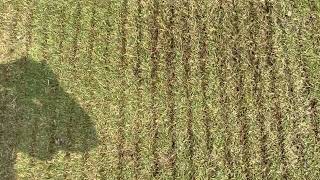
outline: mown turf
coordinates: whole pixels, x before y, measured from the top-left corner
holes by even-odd
[[[210,0],[174,0],[170,1],[146,0],[94,0],[86,1],[64,0],[51,1],[45,0],[13,0],[0,2],[0,170],[0,179],[211,179],[318,179],[320,170],[319,128],[320,68],[320,3],[314,0],[257,1],[251,0],[238,1]]]

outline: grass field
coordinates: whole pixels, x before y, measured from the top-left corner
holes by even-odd
[[[1,0],[0,5],[0,180],[27,179],[168,179],[318,179],[320,174],[320,117],[318,112],[320,96],[320,2],[316,0],[285,0],[281,1],[267,0],[170,0],[164,1],[152,0]]]

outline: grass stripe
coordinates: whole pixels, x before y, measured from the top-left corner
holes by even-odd
[[[288,22],[292,21],[292,17],[284,17],[286,18],[279,19],[281,31],[281,45],[284,52],[284,71],[286,75],[286,78],[288,98],[287,103],[288,103],[287,112],[289,117],[288,121],[292,121],[293,135],[292,142],[295,152],[297,155],[298,164],[298,168],[302,171],[304,171],[305,155],[304,151],[304,147],[301,135],[300,134],[298,126],[299,126],[299,115],[297,115],[298,110],[298,106],[296,102],[295,102],[298,95],[299,94],[297,89],[295,86],[293,79],[292,63],[290,62],[289,55],[289,51],[288,44],[287,40],[289,36],[286,30],[287,25],[288,27]],[[280,18],[282,17],[277,17]]]
[[[118,143],[117,147],[118,151],[118,164],[117,171],[118,169],[117,179],[124,179],[124,175],[123,173],[125,164],[124,160],[124,156],[125,134],[125,127],[126,119],[125,115],[126,103],[126,94],[125,96],[126,85],[125,72],[127,65],[127,34],[128,12],[128,0],[123,0],[122,2],[120,16],[121,20],[120,33],[120,59],[119,66],[120,88],[119,110],[118,131]]]
[[[104,31],[106,31],[102,33],[104,41],[104,50],[102,54],[102,56],[106,70],[110,70],[111,63],[109,59],[111,53],[111,49],[112,41],[111,43],[113,29],[112,18],[112,6],[114,5],[112,1],[110,0],[108,0],[105,5],[107,7],[103,7],[106,9],[104,15],[104,16],[108,16],[108,17],[104,19],[103,24],[105,24]],[[110,15],[111,13],[111,17]]]
[[[111,12],[113,3],[109,0],[103,5],[104,10],[103,17],[107,17],[102,20],[104,26],[102,29],[102,33],[100,34],[102,39],[101,41],[102,45],[103,52],[101,53],[102,63],[106,73],[109,74],[112,65],[111,61],[112,55],[111,56],[112,42],[112,34],[114,31],[114,26],[111,22],[114,14],[112,11]],[[111,176],[109,170],[110,166],[106,164],[111,160],[109,159],[114,157],[110,156],[111,153],[107,149],[109,145],[108,143],[110,140],[108,136],[109,136],[109,132],[108,128],[103,128],[110,126],[108,125],[109,121],[108,120],[104,120],[102,121],[101,122],[101,126],[103,130],[101,132],[101,142],[105,142],[101,144],[101,149],[103,149],[103,151],[99,152],[99,156],[100,162],[103,165],[99,165],[98,170],[98,176],[102,179],[106,179]],[[114,80],[111,78],[106,78],[106,92],[108,92],[112,91],[112,87],[114,87],[112,81]],[[108,112],[110,112],[112,106],[110,102],[112,101],[112,97],[108,96],[105,96],[106,104],[107,102],[106,108]],[[108,113],[107,118],[107,119],[111,119],[110,115]]]
[[[201,95],[202,121],[204,126],[205,132],[205,136],[206,164],[208,171],[206,172],[208,178],[212,178],[216,175],[217,171],[216,172],[217,162],[213,162],[213,153],[212,155],[213,147],[213,135],[211,131],[213,127],[213,122],[214,120],[210,112],[208,104],[211,104],[208,100],[209,96],[208,94],[209,80],[209,71],[208,67],[209,61],[208,33],[208,17],[207,12],[209,11],[209,7],[206,5],[201,5],[201,1],[195,0],[196,6],[195,12],[197,29],[197,34],[199,39],[198,42],[199,71],[201,78],[201,84],[200,82],[201,90]]]
[[[136,3],[137,3],[136,26],[137,33],[136,52],[136,62],[135,66],[133,70],[135,78],[135,84],[137,91],[136,98],[137,96],[136,103],[136,115],[134,127],[134,137],[135,135],[134,142],[134,178],[136,179],[140,179],[142,161],[141,163],[141,144],[142,140],[140,135],[142,131],[142,120],[143,116],[142,103],[142,95],[143,91],[142,86],[143,81],[142,76],[142,71],[141,67],[142,59],[142,46],[143,40],[142,17],[143,8],[142,4],[142,0],[137,0]]]
[[[316,27],[318,27],[320,23],[319,16],[319,8],[314,0],[310,0],[309,3],[309,10],[310,8],[309,15],[309,22],[311,30],[311,37],[309,37],[313,40],[312,47],[314,54],[316,54],[319,58],[319,50],[320,40],[319,36],[316,36],[316,34],[319,34],[319,29]],[[312,97],[309,104],[310,110],[310,115],[312,128],[314,132],[315,138],[318,144],[320,143],[319,124],[317,119],[318,117],[317,107],[318,101],[316,98],[317,97]],[[315,82],[309,84],[311,85],[312,90],[315,90],[314,83]]]
[[[168,30],[166,31],[167,43],[166,41],[167,51],[165,60],[166,72],[166,86],[167,110],[167,114],[169,121],[169,136],[171,140],[169,149],[170,161],[171,178],[176,179],[177,173],[177,169],[176,164],[177,154],[176,150],[177,146],[176,133],[176,117],[175,98],[174,85],[176,81],[175,77],[176,77],[175,69],[176,47],[176,42],[174,34],[175,22],[175,15],[176,17],[175,8],[175,1],[171,1],[168,3],[169,9],[169,19],[166,25]]]
[[[298,57],[299,68],[301,69],[301,76],[303,79],[303,94],[305,94],[306,98],[310,99],[311,87],[311,81],[307,63],[308,60],[306,59],[304,53],[303,55],[304,45],[302,31],[304,30],[303,27],[303,22],[305,21],[301,21],[298,27],[297,37],[298,45],[297,49]]]
[[[188,169],[189,179],[195,179],[195,175],[194,154],[195,149],[194,151],[195,142],[193,130],[193,122],[192,103],[190,91],[191,87],[190,82],[191,71],[190,62],[192,50],[191,48],[190,19],[191,10],[189,1],[183,1],[182,20],[181,18],[183,28],[182,31],[183,36],[182,37],[182,42],[183,50],[182,59],[184,71],[184,89],[187,101],[187,116],[188,114],[187,121],[187,128],[188,156]]]
[[[270,86],[269,93],[271,94],[273,103],[272,111],[274,120],[275,122],[277,133],[278,146],[280,155],[280,159],[281,175],[283,179],[288,179],[288,173],[286,155],[284,140],[284,135],[283,124],[282,119],[283,121],[283,116],[281,110],[279,96],[276,87],[277,72],[276,65],[276,57],[273,55],[275,54],[274,49],[274,42],[273,38],[274,36],[273,7],[273,3],[268,0],[266,0],[264,9],[265,13],[266,29],[266,59],[270,72]]]
[[[226,37],[223,36],[222,33],[225,30],[223,26],[224,20],[226,14],[224,1],[220,0],[219,2],[218,23],[218,37],[217,43],[218,45],[217,50],[218,66],[218,70],[219,94],[219,114],[222,128],[221,126],[223,137],[223,156],[225,172],[228,179],[234,178],[234,164],[232,159],[231,148],[230,149],[231,137],[232,137],[230,129],[230,115],[229,117],[230,109],[230,99],[227,93],[227,87],[228,79],[227,81],[228,69],[228,63],[226,54],[225,49],[225,42],[224,41]]]
[[[293,75],[291,67],[292,65],[289,58],[288,44],[287,40],[288,36],[286,29],[288,25],[288,21],[290,20],[288,17],[284,18],[278,17],[279,24],[281,29],[281,44],[284,54],[284,71],[286,75],[286,79],[285,80],[287,84],[287,88],[286,88],[288,95],[288,103],[287,107],[288,119],[290,121],[292,121],[293,135],[292,142],[294,145],[295,150],[296,149],[300,149],[298,148],[301,147],[301,140],[298,134],[299,132],[297,126],[298,121],[297,116],[293,115],[293,113],[297,112],[297,106],[295,103],[295,97],[296,89],[294,85],[293,79]],[[298,157],[298,161],[300,161],[303,155],[304,154],[300,151],[301,152],[297,152]],[[299,168],[301,168],[300,165]]]
[[[159,39],[159,24],[158,20],[159,16],[159,1],[157,0],[153,0],[152,3],[152,15],[151,13],[152,18],[151,25],[151,58],[151,112],[152,120],[151,124],[152,142],[151,146],[152,160],[152,177],[154,178],[158,177],[160,169],[159,163],[158,144],[159,134],[158,113],[158,109],[156,105],[156,96],[158,95],[157,88],[159,79],[158,75],[159,61],[160,58],[158,45]]]
[[[250,39],[249,48],[249,58],[251,65],[253,69],[253,91],[254,103],[256,107],[256,113],[255,118],[258,123],[259,131],[259,143],[260,159],[261,157],[260,164],[260,171],[262,179],[266,179],[269,173],[270,169],[270,164],[267,157],[268,157],[266,148],[268,147],[266,145],[267,137],[264,123],[266,119],[263,111],[264,107],[263,106],[264,102],[263,97],[263,86],[261,82],[262,78],[260,66],[261,63],[259,58],[257,58],[258,44],[258,36],[259,26],[256,18],[258,14],[257,11],[257,7],[254,1],[249,1],[249,20],[251,24],[249,35],[249,41]]]
[[[233,10],[232,25],[233,29],[232,33],[232,37],[236,39],[233,40],[232,54],[236,77],[236,86],[235,90],[237,102],[236,101],[237,107],[237,120],[240,125],[240,130],[239,137],[240,135],[241,155],[241,159],[243,166],[242,173],[246,179],[251,179],[250,164],[250,156],[248,146],[249,146],[248,131],[248,123],[247,110],[245,104],[246,104],[245,95],[244,83],[245,75],[244,63],[241,57],[240,50],[238,44],[240,41],[240,29],[239,24],[240,20],[238,15],[239,13],[238,4],[234,1],[232,1],[232,12]]]
[[[211,162],[210,161],[212,150],[212,138],[211,131],[212,121],[211,117],[209,113],[209,109],[207,99],[208,101],[208,94],[207,96],[208,86],[209,82],[208,81],[208,56],[208,36],[206,20],[206,12],[207,8],[203,9],[200,6],[200,1],[196,0],[196,23],[198,28],[198,32],[199,42],[198,40],[199,46],[198,56],[199,58],[199,66],[201,78],[201,88],[202,102],[201,106],[202,106],[203,119],[202,119],[205,129],[205,139],[206,145],[207,163]],[[209,168],[211,168],[211,165],[209,165]],[[208,175],[212,174],[214,172],[212,172]]]

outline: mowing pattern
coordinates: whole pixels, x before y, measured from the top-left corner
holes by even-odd
[[[282,1],[264,0],[260,1],[250,0],[172,0],[168,1],[152,0],[103,0],[58,0],[54,1],[42,0],[0,1],[0,179],[202,179],[317,179],[320,174],[320,118],[319,113],[320,81],[320,3],[315,0],[286,0]]]

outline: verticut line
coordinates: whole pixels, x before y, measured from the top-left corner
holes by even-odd
[[[111,48],[109,47],[111,43],[111,34],[113,29],[112,28],[111,17],[109,17],[105,19],[106,28],[106,32],[105,37],[103,43],[104,41],[104,49],[102,57],[103,57],[104,63],[106,69],[109,69],[110,62],[108,62],[108,58],[110,55],[110,50]],[[107,14],[110,13],[111,13],[112,7],[112,3],[114,2],[111,2],[108,0],[106,4],[107,8],[106,6]]]
[[[117,179],[122,179],[124,178],[123,173],[124,165],[124,150],[125,136],[124,132],[126,117],[125,118],[126,98],[125,92],[126,88],[126,85],[125,72],[127,65],[127,33],[128,13],[128,0],[123,0],[122,2],[120,16],[121,20],[120,33],[120,56],[119,69],[120,87],[119,108],[119,112],[118,129],[118,164],[117,171],[118,169]]]
[[[37,119],[36,119],[32,121],[33,123],[31,133],[31,139],[30,152],[31,156],[35,156],[37,152],[36,153],[37,141],[37,134],[39,131],[39,124]],[[13,28],[9,30],[12,31],[10,35],[11,35],[10,38],[11,41],[10,48],[15,48],[11,46],[15,43],[17,34],[18,14],[19,12],[14,11],[14,18],[12,19],[12,23],[10,27],[11,28]],[[33,158],[31,158],[29,164],[30,162],[30,166],[33,167],[36,165]],[[24,86],[28,86],[25,84],[24,82]],[[34,176],[34,175],[32,172],[32,176]],[[12,50],[14,49],[10,49],[10,51]],[[23,68],[25,68],[24,66]],[[36,177],[32,177],[34,178]]]
[[[89,57],[88,55],[89,67],[93,66],[92,65],[93,57],[94,52],[95,40],[97,36],[97,31],[96,27],[97,23],[97,10],[96,12],[97,6],[97,0],[91,0],[94,2],[91,2],[91,10],[90,25],[89,42]]]
[[[50,61],[49,45],[48,41],[49,39],[48,24],[50,23],[50,19],[49,17],[51,14],[47,10],[47,8],[50,8],[50,4],[46,4],[43,8],[45,9],[44,13],[42,14],[44,19],[42,19],[41,28],[42,26],[41,33],[42,38],[41,47],[42,58],[41,61],[44,65],[45,64]],[[48,131],[49,137],[48,151],[49,155],[54,153],[55,143],[55,137],[56,125],[55,121],[50,121],[49,123],[49,127],[50,127]],[[54,101],[56,100],[54,95],[55,91],[55,84],[51,84],[53,83],[49,81],[48,88],[50,89],[47,93],[48,98],[49,96],[50,101]],[[50,179],[51,178],[52,178],[51,174],[49,173],[52,167],[52,163],[48,161],[46,161],[47,166],[46,169],[46,178]],[[54,114],[50,114],[50,116],[54,116]]]
[[[192,103],[190,91],[191,86],[190,83],[191,70],[190,66],[191,50],[192,52],[191,46],[190,21],[190,13],[191,13],[189,1],[187,0],[183,0],[182,21],[183,27],[182,32],[183,36],[182,37],[182,42],[183,50],[182,59],[184,70],[184,90],[185,90],[188,107],[187,108],[187,131],[188,153],[188,165],[189,179],[195,179],[195,174],[194,159],[193,161],[194,155],[194,145],[195,143],[193,131],[193,122]]]
[[[155,178],[159,175],[159,169],[160,171],[159,162],[159,155],[157,151],[158,149],[159,129],[157,120],[158,122],[158,108],[156,104],[156,96],[158,95],[157,88],[159,81],[158,73],[159,59],[160,59],[158,46],[159,36],[159,24],[158,20],[159,14],[159,1],[157,0],[153,0],[151,17],[152,15],[151,30],[151,112],[152,120],[151,124],[152,142],[151,148],[152,158],[152,177]]]
[[[277,136],[278,146],[280,154],[280,159],[281,175],[283,179],[288,179],[288,175],[286,155],[284,140],[283,124],[282,119],[283,121],[283,116],[281,110],[279,96],[277,92],[276,81],[276,76],[277,72],[276,67],[276,58],[274,55],[275,51],[274,50],[274,44],[273,40],[274,32],[273,11],[273,7],[272,3],[268,0],[266,0],[264,6],[266,25],[267,25],[266,30],[266,58],[267,64],[269,68],[271,81],[270,84],[270,93],[272,96],[273,105],[272,110],[273,116],[275,123],[277,132]]]
[[[292,74],[293,74],[292,72],[291,65],[288,54],[288,47],[286,39],[287,39],[288,34],[286,30],[287,23],[288,19],[286,18],[282,20],[280,19],[277,20],[281,22],[282,23],[279,23],[281,30],[281,45],[283,49],[284,53],[284,71],[286,75],[286,82],[288,83],[287,87],[289,100],[289,106],[293,106],[294,102],[294,95],[295,89]]]
[[[224,7],[224,0],[219,0],[219,8],[218,31],[219,35],[217,44],[219,45],[219,48],[217,49],[218,67],[219,94],[219,104],[220,110],[219,114],[222,128],[224,132],[223,133],[223,142],[224,140],[223,149],[224,163],[226,167],[226,174],[228,179],[232,179],[234,177],[234,173],[233,162],[230,148],[231,138],[229,114],[230,112],[230,100],[227,94],[226,95],[227,89],[227,75],[228,71],[227,62],[224,46],[224,39],[225,37],[221,34],[224,30],[223,24],[224,20],[225,12]]]
[[[113,3],[109,0],[105,1],[105,2],[103,7],[105,11],[104,10],[103,16],[105,17],[102,21],[105,25],[100,32],[102,34],[99,34],[105,37],[101,40],[103,52],[101,54],[102,62],[104,69],[105,72],[109,72],[110,68],[111,65],[110,60],[112,57],[110,49],[111,49],[110,44],[111,46],[111,33],[114,31],[113,26],[111,23],[111,19],[113,18],[113,14],[111,10]],[[108,167],[104,164],[108,162],[105,158],[110,156],[110,152],[105,148],[109,146],[108,145],[109,137],[108,136],[109,132],[107,128],[103,128],[103,130],[101,130],[101,142],[105,142],[101,145],[102,152],[99,152],[99,157],[102,161],[101,162],[102,165],[99,166],[98,171],[98,176],[102,179],[106,179],[111,176],[110,175],[108,171]],[[113,86],[112,82],[115,80],[108,78],[106,78],[106,85],[105,89],[106,93],[110,92],[113,87]],[[112,106],[108,103],[110,102],[112,97],[106,97],[104,99],[107,103],[107,110],[110,111],[111,107]],[[102,121],[101,123],[102,127],[104,127],[108,126],[108,122],[106,121]],[[107,119],[111,119],[109,115]]]
[[[166,84],[167,106],[167,114],[169,121],[169,136],[171,139],[170,147],[169,148],[170,162],[170,166],[172,179],[176,179],[177,174],[176,159],[177,154],[176,151],[177,146],[176,139],[176,131],[175,100],[174,85],[176,81],[175,67],[176,49],[176,45],[174,33],[175,23],[175,15],[176,17],[175,10],[175,1],[173,0],[169,2],[168,1],[169,11],[169,21],[166,25],[168,30],[166,31],[167,41],[167,47],[168,47],[165,60],[166,64],[166,74],[167,80]]]
[[[91,14],[90,21],[89,40],[89,45],[88,54],[89,52],[88,59],[88,64],[87,68],[89,69],[88,76],[89,80],[87,81],[90,83],[92,79],[92,75],[93,71],[92,70],[92,66],[94,51],[95,43],[97,35],[96,27],[97,21],[97,14],[96,10],[97,6],[97,0],[92,0],[90,3],[91,8],[90,10]],[[83,142],[83,147],[84,145],[85,150],[82,154],[82,165],[83,170],[81,176],[82,179],[86,179],[88,178],[86,172],[84,171],[86,168],[86,163],[89,157],[88,148],[88,143],[86,137]]]
[[[42,63],[46,63],[48,61],[49,55],[49,46],[48,41],[49,37],[48,30],[47,25],[48,27],[49,20],[48,16],[50,16],[50,14],[46,11],[44,12],[47,12],[42,15],[46,17],[45,18],[41,20],[43,20],[41,24],[41,34],[42,38],[41,47],[41,53],[42,57],[41,61]],[[49,152],[53,152],[54,144],[51,143],[54,143],[54,134],[53,132],[55,128],[55,123],[54,125],[53,121],[50,121],[50,128],[49,132],[50,138],[48,150]],[[48,97],[52,97],[52,95],[50,91],[51,89],[49,85],[49,88]],[[44,7],[45,9],[49,7],[48,6],[47,3]]]
[[[308,67],[307,62],[308,61],[305,57],[302,51],[303,51],[304,47],[302,37],[303,39],[302,31],[303,26],[302,22],[301,22],[298,27],[298,32],[297,36],[298,44],[298,58],[299,68],[300,66],[302,73],[301,71],[301,75],[303,78],[303,92],[308,100],[310,98],[310,94],[312,89],[311,88],[311,81]]]
[[[69,63],[71,63],[75,68],[75,62],[78,58],[77,59],[77,54],[79,50],[79,37],[81,30],[81,22],[80,22],[82,14],[82,1],[78,0],[77,3],[75,11],[75,16],[72,18],[74,18],[73,25],[75,29],[73,36],[72,49],[70,61]]]
[[[32,127],[31,138],[32,138],[30,154],[33,156],[36,154],[37,139],[36,135],[37,137],[37,132],[39,132],[39,125],[37,120],[35,120]],[[30,165],[31,167],[35,166],[35,164],[34,159],[31,159],[30,161]]]
[[[317,120],[318,115],[318,111],[317,104],[318,106],[318,102],[315,98],[310,101],[310,114],[312,122],[314,134],[315,134],[315,138],[318,144],[319,142],[320,144],[319,128],[319,126]]]
[[[208,80],[208,46],[208,36],[206,20],[206,8],[204,9],[200,7],[200,3],[199,0],[196,0],[196,22],[198,29],[197,31],[199,40],[198,42],[199,44],[199,49],[198,53],[199,61],[199,66],[201,78],[201,91],[202,105],[201,103],[203,116],[202,120],[205,128],[205,135],[207,159],[206,160],[208,164],[209,162],[209,168],[212,168],[210,164],[210,160],[212,151],[212,139],[211,130],[210,132],[212,125],[211,120],[212,120],[209,113],[209,109],[207,99],[208,101],[208,96],[207,94],[209,81]],[[210,172],[208,176],[210,177],[212,172]]]
[[[142,86],[142,71],[141,67],[142,59],[142,47],[143,39],[142,18],[142,10],[143,12],[142,0],[137,0],[136,3],[137,4],[136,21],[137,38],[136,47],[136,63],[134,69],[133,68],[135,79],[135,84],[137,93],[136,104],[136,116],[134,126],[134,159],[134,177],[136,180],[140,179],[141,163],[141,142],[142,140],[140,134],[141,134],[143,113],[142,108],[142,95],[143,91]]]
[[[309,3],[309,8],[310,10],[309,15],[309,19],[311,26],[311,38],[309,39],[314,39],[312,45],[313,52],[319,57],[320,53],[319,55],[320,37],[314,35],[319,34],[319,30],[318,28],[320,24],[319,8],[314,0],[310,0]],[[320,142],[319,125],[319,124],[317,120],[318,115],[317,108],[318,100],[314,97],[312,97],[309,104],[310,108],[310,119],[311,117],[312,128],[314,132],[315,139],[319,145]],[[314,90],[315,88],[312,82],[311,85],[311,89]]]
[[[13,14],[11,16],[11,22],[9,26],[9,37],[10,35],[9,53],[11,53],[15,51],[15,47],[14,47],[16,42],[17,42],[18,25],[19,15],[19,9],[18,5],[13,2],[12,2],[13,4],[9,4],[12,6],[12,10]]]
[[[28,58],[29,54],[32,44],[32,33],[33,29],[34,13],[34,6],[35,4],[33,0],[29,1],[28,0],[27,9],[28,9],[26,13],[26,34],[25,51],[25,58]]]
[[[15,141],[13,142],[11,138],[17,138],[17,133],[14,129],[18,122],[17,120],[21,118],[21,114],[16,114],[12,117],[8,116],[8,113],[14,113],[15,110],[7,106],[12,100],[12,96],[8,92],[11,90],[1,91],[0,100],[1,101],[0,108],[0,118],[1,116],[0,122],[1,126],[0,127],[0,168],[1,168],[0,172],[0,176],[4,179],[16,179],[15,171],[11,168],[15,165],[16,156],[16,152],[15,147],[17,142]],[[11,81],[10,67],[5,67],[0,70],[1,75],[0,80],[1,83],[7,83]],[[11,120],[12,124],[6,122]],[[21,79],[17,79],[18,81]],[[22,85],[25,86],[25,84]],[[7,147],[10,146],[10,148]],[[13,82],[16,83],[18,82]]]
[[[250,169],[250,157],[249,150],[248,145],[249,147],[248,132],[248,123],[247,110],[245,106],[246,102],[245,97],[245,91],[243,82],[245,78],[245,72],[243,63],[244,63],[241,57],[240,50],[238,44],[241,40],[240,39],[240,33],[239,22],[240,20],[238,14],[238,4],[233,0],[232,3],[233,16],[232,19],[232,28],[233,26],[232,37],[234,38],[232,48],[232,56],[236,77],[235,82],[236,80],[236,85],[235,90],[237,102],[236,101],[237,111],[237,120],[240,125],[240,133],[239,131],[241,150],[241,160],[243,164],[244,169],[242,169],[242,173],[243,173],[246,179],[252,179]]]
[[[73,25],[75,29],[73,36],[73,39],[71,51],[71,56],[69,62],[73,67],[74,69],[75,67],[75,61],[78,60],[77,54],[78,54],[79,49],[79,45],[78,43],[79,39],[79,35],[81,31],[81,26],[80,22],[82,14],[82,1],[78,0],[76,5],[75,14],[73,18]],[[69,145],[73,140],[72,133],[71,135],[72,124],[75,120],[74,117],[70,116],[70,119],[67,124],[66,131],[66,135],[69,142],[66,146],[67,149],[70,149]],[[69,151],[67,151],[65,155],[65,158],[67,163],[70,162],[70,157],[71,155]],[[66,170],[63,175],[65,179],[69,178],[69,174],[70,175]],[[73,111],[73,107],[70,107],[69,110],[71,112]],[[61,46],[62,48],[62,44],[61,42]]]
[[[258,123],[259,129],[259,144],[261,160],[260,161],[260,168],[262,179],[267,179],[267,175],[268,175],[270,170],[266,148],[267,136],[265,130],[265,126],[264,122],[266,121],[263,110],[263,103],[264,105],[263,96],[262,81],[260,65],[260,59],[256,58],[258,45],[257,41],[259,28],[258,23],[256,20],[257,14],[257,8],[254,1],[249,1],[250,10],[249,15],[249,20],[252,25],[250,28],[249,35],[250,40],[249,49],[249,59],[253,69],[253,95],[256,107],[256,115],[255,117]]]
[[[14,52],[16,47],[14,47],[17,42],[18,28],[19,14],[21,13],[21,9],[19,8],[19,4],[15,3],[16,2],[11,2],[12,10],[11,21],[9,27],[9,37],[10,35],[9,43],[10,53],[12,53]],[[36,119],[30,120],[30,123],[33,123],[31,127],[32,127],[31,132],[31,138],[30,151],[30,155],[34,157],[36,154],[37,138],[37,134],[39,131],[39,124],[37,120],[38,119]],[[34,162],[34,158],[30,158],[29,164],[32,169],[37,164]],[[24,77],[21,76],[19,80],[23,80]],[[27,86],[24,82],[23,85],[25,87]],[[28,118],[25,116],[21,118]],[[22,68],[26,68],[24,65]],[[34,173],[31,174],[34,175]],[[5,78],[7,77],[6,75]]]
[[[311,100],[310,99],[311,85],[310,78],[306,62],[307,60],[304,54],[303,53],[304,47],[302,37],[302,21],[298,26],[297,38],[298,42],[297,46],[297,57],[299,69],[300,67],[302,71],[300,75],[303,79],[303,85],[302,90],[303,88],[302,97],[307,101]],[[297,142],[295,142],[298,153],[298,161],[301,169],[304,173],[304,175],[306,175],[305,166],[307,164],[307,160],[305,157],[305,150],[304,143],[302,137],[302,133],[298,132],[294,137],[295,137]],[[308,114],[307,116],[309,104],[303,104],[304,109],[302,118],[307,120],[308,116]],[[296,123],[296,127],[300,126],[298,125],[300,124]]]
[[[320,23],[320,16],[319,14],[320,10],[320,6],[318,5],[317,4],[315,0],[309,0],[309,19],[311,26],[311,36],[310,38],[314,40],[312,44],[313,46],[313,52],[317,55],[319,56],[320,51],[319,47],[320,43],[320,38],[319,36],[315,36],[320,32],[318,28]]]
[[[65,33],[66,29],[66,21],[65,23],[66,19],[66,5],[62,5],[64,6],[60,7],[61,9],[59,15],[60,13],[59,20],[60,18],[60,22],[58,26],[60,28],[58,33],[60,38],[58,47],[59,59],[60,62],[64,62],[65,58],[64,60],[64,49],[63,51],[64,45],[63,47],[65,38],[66,31]]]
[[[42,62],[47,62],[49,57],[49,46],[48,48],[49,44],[48,45],[49,34],[48,29],[49,17],[47,17],[51,15],[47,12],[49,10],[45,9],[44,17],[45,16],[47,16],[42,18],[44,18],[42,22],[44,22],[40,25],[42,25],[42,32],[41,30],[42,38],[43,38],[41,44]],[[48,5],[45,5],[44,8],[49,8]]]

